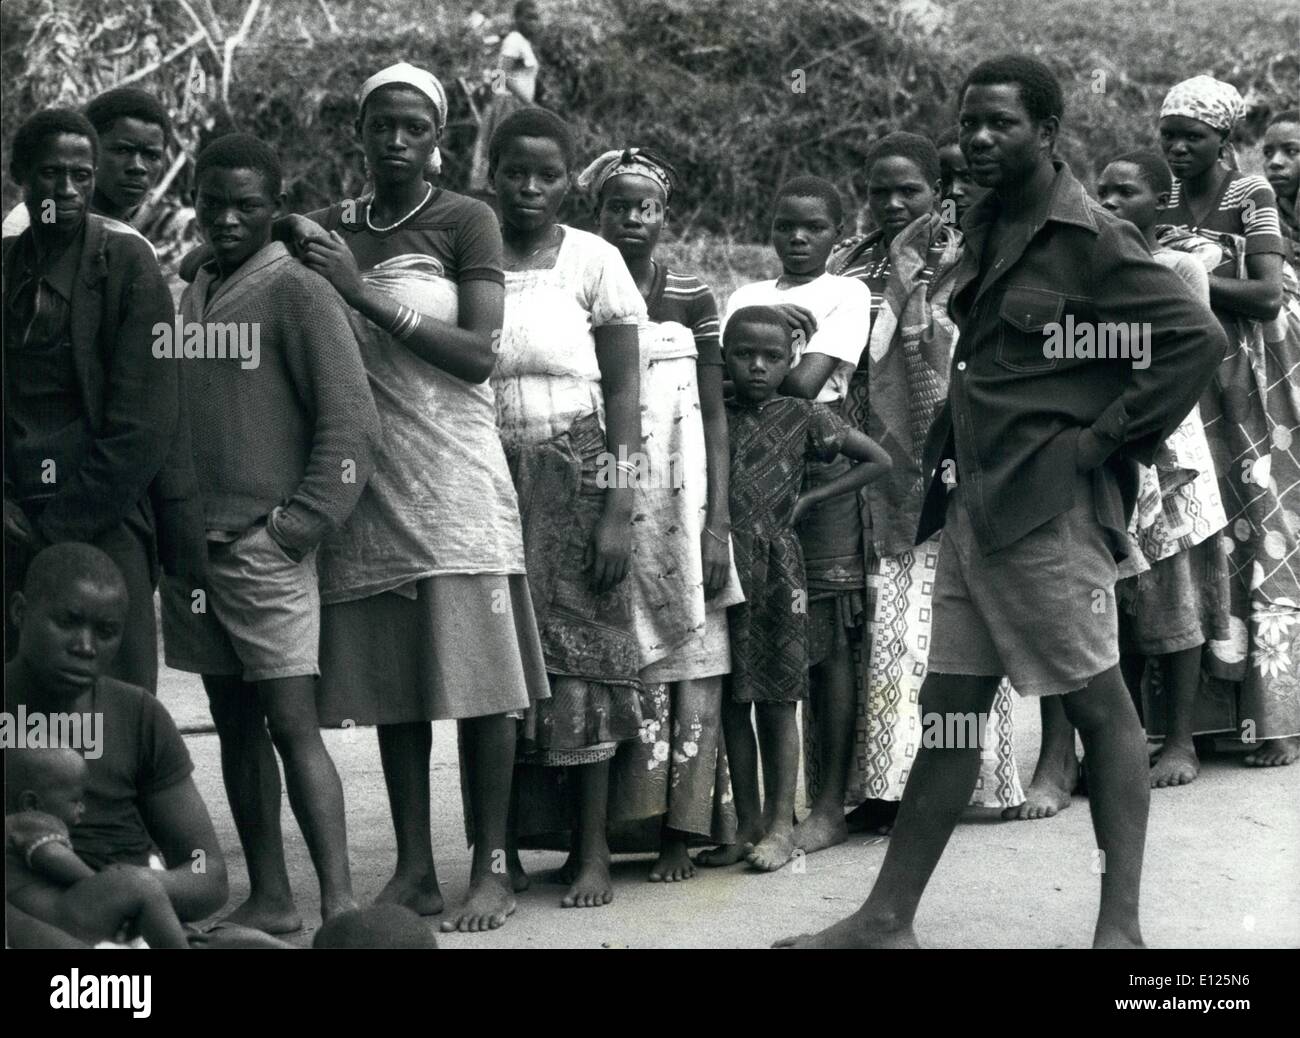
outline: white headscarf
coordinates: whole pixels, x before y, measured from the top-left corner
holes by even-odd
[[[368,96],[381,87],[392,85],[401,85],[415,90],[429,99],[436,111],[436,128],[439,133],[445,126],[448,114],[448,104],[446,92],[439,80],[430,72],[405,62],[399,62],[374,74],[363,83],[358,94],[358,107],[363,108]],[[429,160],[429,167],[434,174],[441,170],[441,158],[439,149],[435,146]]]

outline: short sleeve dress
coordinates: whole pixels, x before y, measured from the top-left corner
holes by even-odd
[[[535,586],[536,613],[553,696],[527,713],[521,750],[527,762],[550,766],[581,765],[611,759],[619,742],[636,737],[640,726],[640,656],[633,629],[628,581],[597,595],[583,560],[602,508],[611,467],[600,462],[606,452],[604,398],[596,352],[595,329],[613,326],[645,326],[646,306],[617,249],[594,234],[561,225],[562,236],[553,266],[505,272],[505,315],[497,364],[491,380],[499,432],[519,494],[529,575]],[[539,831],[522,812],[519,821],[521,835]]]
[[[837,456],[850,427],[840,416],[823,404],[791,397],[774,397],[758,405],[729,400],[727,408],[731,466],[730,504],[735,561],[746,600],[729,610],[732,650],[732,699],[743,702],[794,702],[807,697],[809,655],[806,578],[801,544],[792,527],[793,512],[810,461],[830,462]]]

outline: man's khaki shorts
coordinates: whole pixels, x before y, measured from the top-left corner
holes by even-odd
[[[950,493],[937,566],[929,670],[937,673],[1008,678],[1019,694],[1034,696],[1065,694],[1085,687],[1092,678],[1119,664],[1118,617],[1115,594],[1117,568],[1096,513],[1090,478],[1076,475],[1074,505],[1009,546],[986,556],[981,553],[959,486]]]
[[[296,563],[271,538],[263,522],[244,531],[234,542],[208,544],[208,578],[202,596],[173,578],[164,577],[160,596],[166,664],[176,670],[210,675],[238,674],[248,683],[281,678],[319,675],[320,601],[314,551]]]

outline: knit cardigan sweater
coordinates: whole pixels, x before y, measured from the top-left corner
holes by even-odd
[[[303,554],[349,517],[372,471],[380,439],[380,422],[345,304],[327,281],[292,258],[283,243],[271,242],[208,294],[219,274],[212,263],[205,265],[183,294],[179,317],[186,342],[173,341],[172,362],[179,366],[191,426],[196,475],[208,530],[241,532],[282,504],[275,526],[278,540]],[[205,356],[193,356],[200,351],[192,325],[203,325]]]

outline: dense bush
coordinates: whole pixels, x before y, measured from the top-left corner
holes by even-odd
[[[1075,0],[959,0],[944,7],[918,0],[541,0],[547,27],[538,43],[548,104],[574,121],[584,154],[628,142],[657,147],[674,158],[687,183],[673,223],[679,236],[704,232],[751,240],[761,235],[770,197],[781,179],[807,171],[829,176],[854,201],[862,196],[862,157],[873,138],[896,127],[937,134],[954,121],[954,94],[963,72],[984,56],[1014,48],[1034,53],[1053,66],[1067,89],[1067,131],[1061,151],[1086,178],[1097,160],[1151,139],[1160,97],[1174,80],[1211,71],[1248,90],[1260,113],[1296,101],[1297,57],[1283,48],[1300,34],[1300,14],[1265,0],[1158,0],[1142,5]],[[189,0],[210,26],[217,47],[201,43],[142,80],[172,105],[190,147],[232,125],[261,135],[281,150],[291,205],[302,210],[360,188],[364,175],[352,128],[355,90],[366,74],[402,58],[437,70],[452,96],[443,178],[455,188],[466,180],[475,124],[459,75],[472,86],[494,59],[493,49],[467,20],[470,3],[415,0],[266,0],[235,55],[227,114],[219,100],[221,37],[235,32],[249,0]],[[42,103],[79,103],[181,44],[195,24],[174,0],[6,0],[0,12],[3,41],[3,131],[5,144],[23,115]],[[493,25],[508,26],[506,0],[497,0]],[[194,90],[193,68],[205,72],[204,90]],[[183,171],[174,184],[177,198],[189,185]],[[16,200],[13,184],[5,184],[6,203]]]

